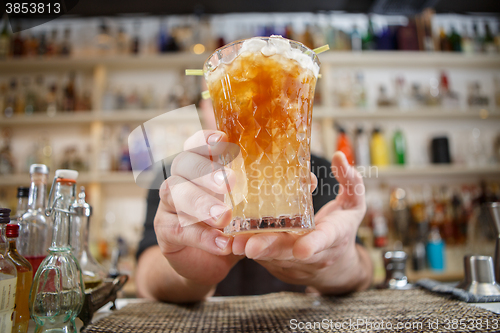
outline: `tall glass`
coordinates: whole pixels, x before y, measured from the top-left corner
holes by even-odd
[[[229,194],[225,196],[225,202],[232,206],[233,221],[225,228],[226,233],[285,231],[305,232],[314,228],[312,198],[310,190],[310,144],[313,98],[319,67],[318,56],[302,44],[279,37],[258,37],[234,42],[215,51],[204,64],[204,73],[212,100],[218,129],[226,133],[230,142],[240,147],[240,156],[221,156],[236,174],[237,182]]]

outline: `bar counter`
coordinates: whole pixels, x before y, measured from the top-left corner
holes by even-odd
[[[437,295],[422,289],[408,290],[371,290],[338,297],[328,297],[286,292],[255,296],[227,297],[212,297],[206,301],[193,304],[183,305],[155,302],[139,299],[117,299],[117,310],[111,311],[108,306],[103,308],[94,316],[94,320],[83,332],[87,333],[152,332],[297,332],[371,332],[375,331],[400,332],[500,332],[500,303],[490,303],[472,304]],[[33,323],[30,327],[30,333],[34,328]]]

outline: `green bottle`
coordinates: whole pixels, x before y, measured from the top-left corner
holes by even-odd
[[[394,150],[395,164],[399,165],[403,165],[405,164],[406,154],[406,141],[404,136],[401,130],[397,129],[393,137],[393,144]]]

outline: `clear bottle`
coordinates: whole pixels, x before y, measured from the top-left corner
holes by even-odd
[[[82,273],[78,261],[72,253],[69,242],[70,232],[70,215],[69,210],[75,199],[77,171],[71,170],[57,170],[49,198],[47,214],[53,216],[54,222],[52,244],[49,248],[49,254],[41,264],[34,278],[30,294],[30,313],[36,324],[35,333],[54,332],[77,333],[75,319],[81,310],[84,302],[84,294]]]
[[[88,243],[89,239],[89,224],[92,213],[92,208],[85,200],[86,196],[84,187],[82,185],[77,201],[73,203],[70,210],[72,213],[71,220],[72,228],[70,238],[70,244],[73,250],[73,253],[78,260],[81,267],[85,289],[91,289],[99,286],[106,277],[107,273],[103,267],[96,261],[90,252]]]
[[[27,259],[33,267],[33,272],[36,272],[40,264],[47,254],[47,247],[50,238],[48,231],[49,226],[48,221],[44,213],[46,205],[46,196],[47,180],[49,169],[45,164],[34,164],[30,166],[31,182],[29,197],[28,210],[22,217],[20,223],[20,235],[17,246],[19,253]]]
[[[10,214],[11,210],[6,208],[0,208],[0,295],[2,295],[2,300],[0,303],[0,332],[5,333],[11,333],[13,324],[12,318],[15,305],[15,297],[17,282],[17,270],[13,263],[7,258],[6,253],[8,248],[8,244],[5,238],[5,234],[4,225],[10,222]]]
[[[370,148],[368,136],[361,126],[356,129],[355,144],[355,154],[356,164],[359,166],[368,167],[370,164]]]
[[[29,187],[20,186],[17,190],[17,197],[18,201],[16,210],[16,214],[13,218],[13,220],[19,220],[21,219],[23,214],[27,212],[28,208],[29,191]]]
[[[29,309],[29,294],[32,282],[33,274],[33,269],[30,263],[18,253],[16,246],[16,241],[19,234],[19,224],[8,224],[6,227],[6,237],[9,244],[7,256],[15,266],[17,270],[17,283],[15,301],[14,323],[12,333],[26,333],[28,330],[30,316]]]

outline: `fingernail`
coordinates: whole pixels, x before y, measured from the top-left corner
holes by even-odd
[[[213,177],[216,184],[219,185],[219,186],[224,184],[225,183],[225,179],[224,174],[222,170],[218,170],[220,171],[215,172]]]
[[[216,245],[219,249],[224,250],[227,246],[229,242],[229,238],[224,237],[220,236],[215,239],[215,241]]]
[[[215,205],[210,208],[210,213],[211,217],[217,220],[220,216],[222,214],[226,211],[228,210],[228,208],[224,206],[220,205]]]
[[[212,146],[213,146],[218,143],[221,139],[222,138],[222,134],[218,133],[213,133],[215,134],[211,134],[207,139],[208,144]]]

